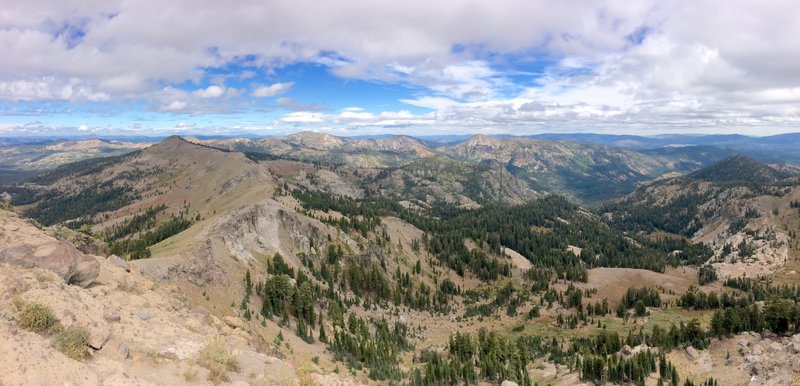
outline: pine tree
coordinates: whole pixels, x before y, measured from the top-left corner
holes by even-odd
[[[245,277],[245,283],[246,295],[247,297],[251,296],[253,289],[253,284],[251,278],[251,274],[249,269],[247,269]]]

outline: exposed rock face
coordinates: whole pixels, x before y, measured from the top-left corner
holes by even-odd
[[[752,379],[760,384],[791,384],[794,377],[795,372],[800,371],[800,360],[796,354],[796,348],[800,343],[800,334],[790,337],[764,337],[752,339],[749,344],[742,347],[743,356],[745,368],[753,378]]]
[[[322,239],[323,233],[321,224],[316,224],[303,218],[296,213],[287,209],[275,201],[270,199],[231,213],[221,218],[211,229],[209,233],[212,238],[222,241],[232,255],[243,261],[248,261],[253,258],[252,251],[267,254],[278,252],[288,256],[298,252],[311,253],[312,238],[316,241]]]
[[[272,256],[278,252],[286,259],[300,265],[297,255],[301,253],[312,259],[316,258],[319,248],[324,247],[327,242],[327,236],[335,232],[319,221],[301,215],[272,199],[268,199],[221,215],[190,239],[181,240],[179,234],[176,242],[186,246],[180,252],[164,257],[138,260],[129,262],[131,270],[138,271],[149,278],[159,282],[170,282],[176,279],[185,279],[198,286],[219,285],[232,285],[234,281],[238,283],[243,275],[242,264],[254,263],[257,257]]]

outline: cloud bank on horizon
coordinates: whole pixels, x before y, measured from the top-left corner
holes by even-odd
[[[388,133],[411,134],[585,132],[654,134],[733,132],[763,134],[797,131],[800,111],[800,3],[790,0],[763,2],[650,0],[631,2],[603,0],[409,1],[342,0],[337,2],[298,0],[285,1],[131,0],[5,0],[0,17],[0,135],[93,134],[163,135],[168,133],[273,135],[303,130],[325,131],[340,135]]]

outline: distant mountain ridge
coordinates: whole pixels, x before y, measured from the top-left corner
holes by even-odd
[[[213,140],[193,140],[198,143],[228,150],[264,153],[277,158],[285,158],[308,162],[317,162],[351,166],[358,168],[401,168],[428,157],[441,156],[470,165],[477,165],[487,161],[496,162],[534,191],[561,193],[586,202],[606,199],[627,193],[639,182],[651,179],[674,169],[661,160],[635,152],[602,145],[565,141],[519,137],[500,138],[495,136],[475,135],[464,141],[448,144],[428,143],[409,136],[395,136],[370,139],[338,137],[327,134],[308,132],[299,132],[283,138],[270,138],[256,141],[245,139]]]
[[[51,169],[69,163],[99,157],[118,155],[141,149],[151,145],[151,143],[144,143],[124,142],[94,138],[96,139],[74,140],[30,141],[11,141],[7,143],[0,139],[0,169],[19,170],[42,170]]]
[[[788,173],[779,171],[757,161],[745,156],[738,155],[726,159],[704,168],[691,173],[687,177],[694,179],[724,184],[750,184],[763,185],[774,184],[780,180],[790,177]]]
[[[524,189],[544,193],[561,193],[587,204],[620,197],[631,192],[638,184],[672,173],[686,174],[723,159],[740,154],[762,162],[784,162],[782,150],[791,148],[800,135],[784,135],[772,137],[747,137],[738,135],[710,136],[679,135],[648,137],[629,135],[579,134],[546,134],[530,136],[475,135],[464,138],[448,137],[453,142],[437,142],[404,135],[386,135],[367,137],[341,137],[324,133],[304,131],[283,137],[251,138],[226,138],[186,137],[187,141],[218,149],[247,153],[253,159],[282,159],[321,164],[345,166],[363,169],[394,169],[413,164],[422,159],[433,157],[445,157],[474,167],[486,161],[493,161],[521,183]],[[90,139],[81,141],[61,141],[0,146],[0,169],[48,169],[68,162],[94,157],[120,154],[145,147],[150,144]],[[746,142],[755,144],[750,152],[739,152],[734,146]],[[777,148],[774,153],[759,150],[768,144]],[[497,181],[507,179],[498,177],[488,180]],[[470,191],[458,187],[456,191]],[[463,184],[469,180],[457,179]]]

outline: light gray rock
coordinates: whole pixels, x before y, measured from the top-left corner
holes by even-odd
[[[520,386],[517,383],[509,380],[504,380],[501,384],[501,386]]]
[[[117,352],[121,358],[126,359],[130,358],[130,352],[128,344],[125,342],[123,342],[119,344],[117,348]]]
[[[555,378],[557,374],[557,370],[555,365],[549,362],[542,362],[534,371],[534,373],[541,377],[541,378],[545,380],[549,380]]]
[[[773,354],[781,352],[783,352],[784,347],[783,346],[780,342],[772,342],[768,345],[767,349],[769,353]]]
[[[244,329],[245,327],[244,323],[242,319],[238,317],[228,316],[224,316],[222,319],[225,324],[232,328],[237,329]]]
[[[138,310],[134,310],[131,314],[144,321],[148,320],[150,317],[148,313],[144,311]]]
[[[690,346],[686,349],[687,356],[688,355],[694,360],[696,360],[700,358],[700,354],[694,347]]]
[[[94,349],[98,350],[102,349],[107,342],[111,334],[110,328],[103,323],[97,326],[93,326],[89,327],[90,336],[89,337],[88,345]]]
[[[794,357],[790,360],[792,361],[792,369],[796,372],[800,371],[800,357]]]

